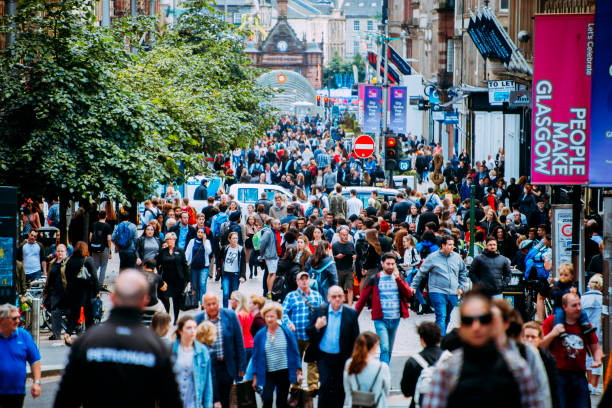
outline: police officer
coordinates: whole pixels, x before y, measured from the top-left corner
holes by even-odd
[[[102,324],[92,328],[74,342],[56,397],[54,406],[58,408],[77,407],[155,407],[180,407],[182,404],[170,357],[170,351],[158,336],[141,323],[141,311],[149,302],[147,281],[142,274],[135,270],[129,269],[119,274],[111,298],[114,307],[108,320]]]

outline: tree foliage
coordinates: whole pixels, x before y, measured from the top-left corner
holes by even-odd
[[[329,62],[323,69],[323,81],[324,87],[331,83],[334,87],[336,83],[334,75],[337,74],[353,74],[353,65],[357,66],[359,79],[361,82],[365,76],[365,59],[359,54],[355,54],[351,60],[346,60],[344,59],[336,53]]]
[[[121,19],[111,28],[95,26],[91,2],[82,0],[18,0],[15,19],[4,23],[0,29],[15,33],[15,42],[0,58],[0,183],[20,186],[22,196],[51,195],[79,199],[104,195],[123,200],[140,200],[150,195],[156,181],[179,181],[201,170],[204,156],[248,144],[268,126],[271,117],[260,102],[267,94],[254,83],[256,73],[244,58],[238,34],[206,12],[206,4],[197,4],[185,14],[182,22],[172,29],[158,29],[152,18]],[[141,43],[141,38],[156,39],[153,44]],[[154,31],[154,36],[142,35]]]

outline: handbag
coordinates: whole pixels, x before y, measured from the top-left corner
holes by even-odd
[[[376,382],[381,370],[382,364],[380,364],[377,373],[370,387],[369,391],[362,391],[358,381],[357,375],[355,375],[355,381],[357,385],[357,390],[350,389],[351,393],[352,405],[353,408],[372,408],[377,407],[379,401],[381,397],[382,393],[377,398],[375,393],[372,392],[374,386]]]
[[[292,385],[290,389],[290,396],[287,402],[288,407],[293,408],[313,408],[314,406],[312,394],[306,390],[296,385]]]
[[[181,296],[181,302],[180,309],[184,311],[190,310],[194,309],[198,307],[198,297],[195,292],[191,287],[191,283],[188,283],[186,287]]]
[[[83,261],[83,263],[76,277],[77,279],[85,281],[89,281],[91,278],[91,276],[88,270],[85,265],[85,261]]]
[[[257,408],[257,404],[255,395],[255,391],[252,385],[252,381],[245,381],[232,384],[230,395],[230,407],[235,408]]]

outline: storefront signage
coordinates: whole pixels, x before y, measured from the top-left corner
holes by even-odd
[[[505,102],[509,102],[510,98],[510,92],[514,91],[516,88],[514,81],[508,80],[497,80],[493,81],[488,81],[488,89],[489,103],[492,105],[501,105]]]

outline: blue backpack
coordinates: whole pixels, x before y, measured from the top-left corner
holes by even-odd
[[[224,223],[228,221],[228,217],[226,213],[218,213],[214,218],[212,222],[212,226],[211,230],[213,237],[214,237],[218,236],[221,231],[221,227]]]
[[[126,248],[130,246],[131,237],[131,233],[128,222],[121,222],[117,227],[117,231],[115,243],[117,244],[119,248]]]

